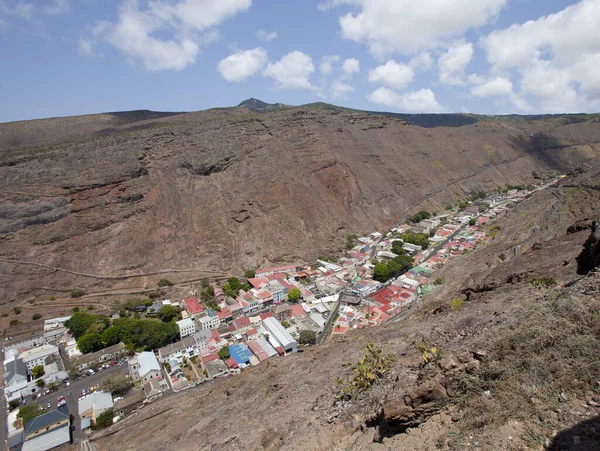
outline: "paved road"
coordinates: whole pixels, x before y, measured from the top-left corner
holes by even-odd
[[[101,385],[106,376],[119,372],[124,374],[128,374],[128,366],[126,362],[122,365],[117,365],[109,368],[92,376],[85,377],[71,382],[70,386],[65,388],[61,385],[57,391],[33,400],[31,396],[27,396],[27,403],[35,403],[45,408],[50,401],[52,409],[56,409],[57,401],[60,396],[64,396],[67,401],[67,406],[70,414],[74,415],[74,423],[76,427],[74,433],[74,442],[79,442],[88,436],[81,430],[78,407],[78,395],[85,389],[95,385]],[[70,391],[72,396],[67,396]]]

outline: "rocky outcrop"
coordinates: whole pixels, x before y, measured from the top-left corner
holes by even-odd
[[[578,274],[586,274],[596,267],[600,266],[600,219],[593,222],[591,233],[589,237],[584,244],[581,254],[577,257],[578,269]]]

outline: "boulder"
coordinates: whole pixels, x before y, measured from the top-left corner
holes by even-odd
[[[583,245],[583,250],[577,258],[578,267],[577,272],[580,274],[584,275],[588,273],[593,269],[600,266],[600,219],[593,222],[591,234]]]

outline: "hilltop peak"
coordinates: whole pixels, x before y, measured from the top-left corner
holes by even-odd
[[[287,108],[289,106],[280,103],[270,104],[255,98],[249,98],[240,103],[237,107],[242,107],[248,109],[252,111],[264,112],[279,109]]]

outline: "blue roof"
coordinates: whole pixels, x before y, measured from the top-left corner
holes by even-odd
[[[230,356],[239,364],[245,364],[249,362],[252,355],[251,351],[249,349],[245,344],[238,343],[229,346]]]
[[[216,312],[211,308],[207,308],[209,309],[206,309],[206,311],[208,315],[208,316],[213,317],[214,317],[218,316]]]

